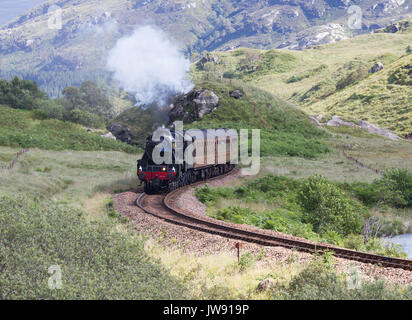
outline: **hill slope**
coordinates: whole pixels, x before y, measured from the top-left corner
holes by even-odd
[[[248,82],[257,87],[262,88],[300,107],[309,113],[330,116],[335,114],[347,117],[354,116],[374,123],[404,135],[412,131],[411,112],[412,90],[407,80],[409,76],[407,71],[401,84],[389,79],[393,75],[406,70],[411,60],[412,31],[410,27],[395,33],[376,33],[338,42],[300,51],[238,49],[226,52],[216,52],[209,54],[208,62],[201,60],[194,65],[192,72],[195,78],[214,77],[233,78]],[[385,70],[372,74],[367,73],[376,62],[382,62]],[[214,63],[210,56],[216,57]]]
[[[216,109],[193,122],[189,121],[185,122],[185,128],[222,128],[245,129],[261,129],[261,156],[274,155],[286,155],[313,158],[329,150],[323,140],[326,135],[312,123],[307,115],[289,103],[282,100],[267,92],[241,82],[228,80],[218,81],[207,80],[198,82],[195,89],[206,88],[218,96],[219,102]],[[111,126],[116,124],[122,127],[123,132],[127,132],[126,141],[130,137],[131,142],[140,146],[144,145],[145,139],[159,125],[158,118],[164,118],[158,110],[150,109],[144,111],[139,108],[131,108],[112,121]],[[240,90],[243,95],[240,99],[233,98],[229,94],[236,89]],[[193,106],[186,104],[182,107],[191,113]]]
[[[335,41],[387,25],[392,20],[409,15],[412,9],[406,2],[402,3],[392,0],[366,0],[362,2],[363,16],[363,29],[353,31],[347,27],[349,1],[343,0],[320,0],[309,2],[305,0],[255,0],[251,1],[217,0],[206,1],[200,0],[156,0],[150,1],[134,0],[52,0],[39,6],[0,29],[0,77],[10,77],[14,75],[35,80],[51,94],[57,95],[62,88],[72,84],[77,85],[87,79],[94,80],[107,78],[104,66],[106,53],[122,35],[129,33],[135,26],[148,23],[159,26],[175,39],[188,55],[205,50],[218,50],[234,48],[241,46],[259,48],[271,48],[280,47],[303,48],[310,45]],[[59,5],[62,9],[62,30],[56,30],[48,27],[50,5]]]
[[[122,151],[130,153],[136,153],[141,150],[121,142],[103,138],[95,133],[88,133],[86,128],[80,126],[69,122],[65,122],[53,119],[44,119],[35,111],[19,110],[13,109],[7,106],[0,105],[0,146],[8,146],[18,148],[37,148],[49,150],[79,150],[96,151],[111,150]]]

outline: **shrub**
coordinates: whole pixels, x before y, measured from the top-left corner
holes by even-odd
[[[104,119],[101,117],[93,113],[76,108],[72,110],[65,112],[65,120],[68,121],[75,123],[80,124],[87,127],[98,128],[104,128],[105,126]]]
[[[35,82],[28,80],[22,80],[18,77],[14,77],[11,81],[4,80],[0,80],[0,104],[5,104],[10,106],[14,108],[23,109],[34,109],[38,107],[41,103],[41,102],[47,98],[46,94],[40,90]]]
[[[405,169],[398,169],[394,168],[384,172],[383,177],[378,183],[385,187],[389,192],[383,196],[383,200],[387,203],[395,206],[396,207],[407,207],[412,206],[412,173]]]
[[[412,64],[407,64],[399,68],[393,73],[390,76],[388,80],[389,83],[394,84],[409,86],[412,86]]]
[[[229,188],[211,188],[206,184],[204,187],[200,188],[196,188],[196,197],[203,203],[208,204],[206,205],[211,205],[215,204],[218,199],[223,198],[229,198],[233,195],[233,191]]]
[[[284,286],[277,285],[273,290],[274,299],[305,300],[384,300],[390,299],[395,300],[403,299],[408,300],[412,299],[412,286],[391,286],[380,280],[364,282],[361,274],[355,271],[350,274],[337,274],[332,265],[329,258],[326,258],[322,257],[315,257],[305,269],[295,276],[292,279],[288,285]]]
[[[298,200],[304,210],[304,220],[313,225],[314,231],[322,234],[331,231],[336,231],[339,235],[357,234],[361,231],[363,224],[363,217],[368,212],[361,204],[353,200],[347,196],[335,185],[331,183],[325,178],[321,176],[312,176],[305,180],[299,193]]]
[[[358,182],[350,184],[343,184],[343,188],[353,193],[359,200],[368,205],[376,205],[381,203],[399,208],[403,208],[412,206],[412,173],[405,169],[399,169],[393,168],[385,171],[382,178],[375,180],[372,184]]]
[[[67,206],[59,205],[52,202],[38,203],[22,197],[15,199],[0,196],[0,259],[1,263],[0,284],[0,299],[178,299],[183,297],[184,287],[166,272],[158,262],[150,258],[144,250],[144,242],[115,231],[111,222],[89,224],[84,218],[82,212]],[[62,271],[62,290],[50,290],[48,286],[48,268],[52,265],[59,265]]]
[[[365,66],[361,66],[351,72],[347,75],[343,77],[337,82],[336,87],[337,90],[341,90],[348,86],[357,82],[361,80],[367,76],[368,75],[368,71],[366,67]]]

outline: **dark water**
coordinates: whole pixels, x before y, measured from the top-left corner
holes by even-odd
[[[12,20],[18,16],[33,8],[39,4],[48,0],[0,0],[0,26],[1,26]]]
[[[399,235],[389,239],[387,239],[388,241],[401,245],[404,251],[407,253],[409,258],[412,258],[412,233],[408,233],[410,234]]]

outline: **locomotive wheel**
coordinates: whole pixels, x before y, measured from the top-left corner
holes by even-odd
[[[144,184],[144,192],[148,194],[150,194],[152,191],[152,189],[146,181]]]
[[[192,174],[190,171],[186,173],[185,178],[185,185],[188,185],[192,183]]]
[[[195,173],[196,172],[192,172],[191,174],[191,178],[190,182],[191,184],[196,182],[197,181],[197,177]]]

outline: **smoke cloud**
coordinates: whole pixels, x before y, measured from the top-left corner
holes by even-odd
[[[190,69],[190,61],[184,57],[175,44],[169,40],[165,33],[160,29],[150,26],[143,26],[136,29],[133,34],[120,39],[109,53],[108,62],[108,69],[113,72],[114,79],[118,81],[125,90],[136,95],[137,105],[144,105],[143,108],[147,107],[151,104],[166,105],[169,96],[181,93],[186,93],[192,89],[193,85],[191,81],[188,77],[188,73]]]

